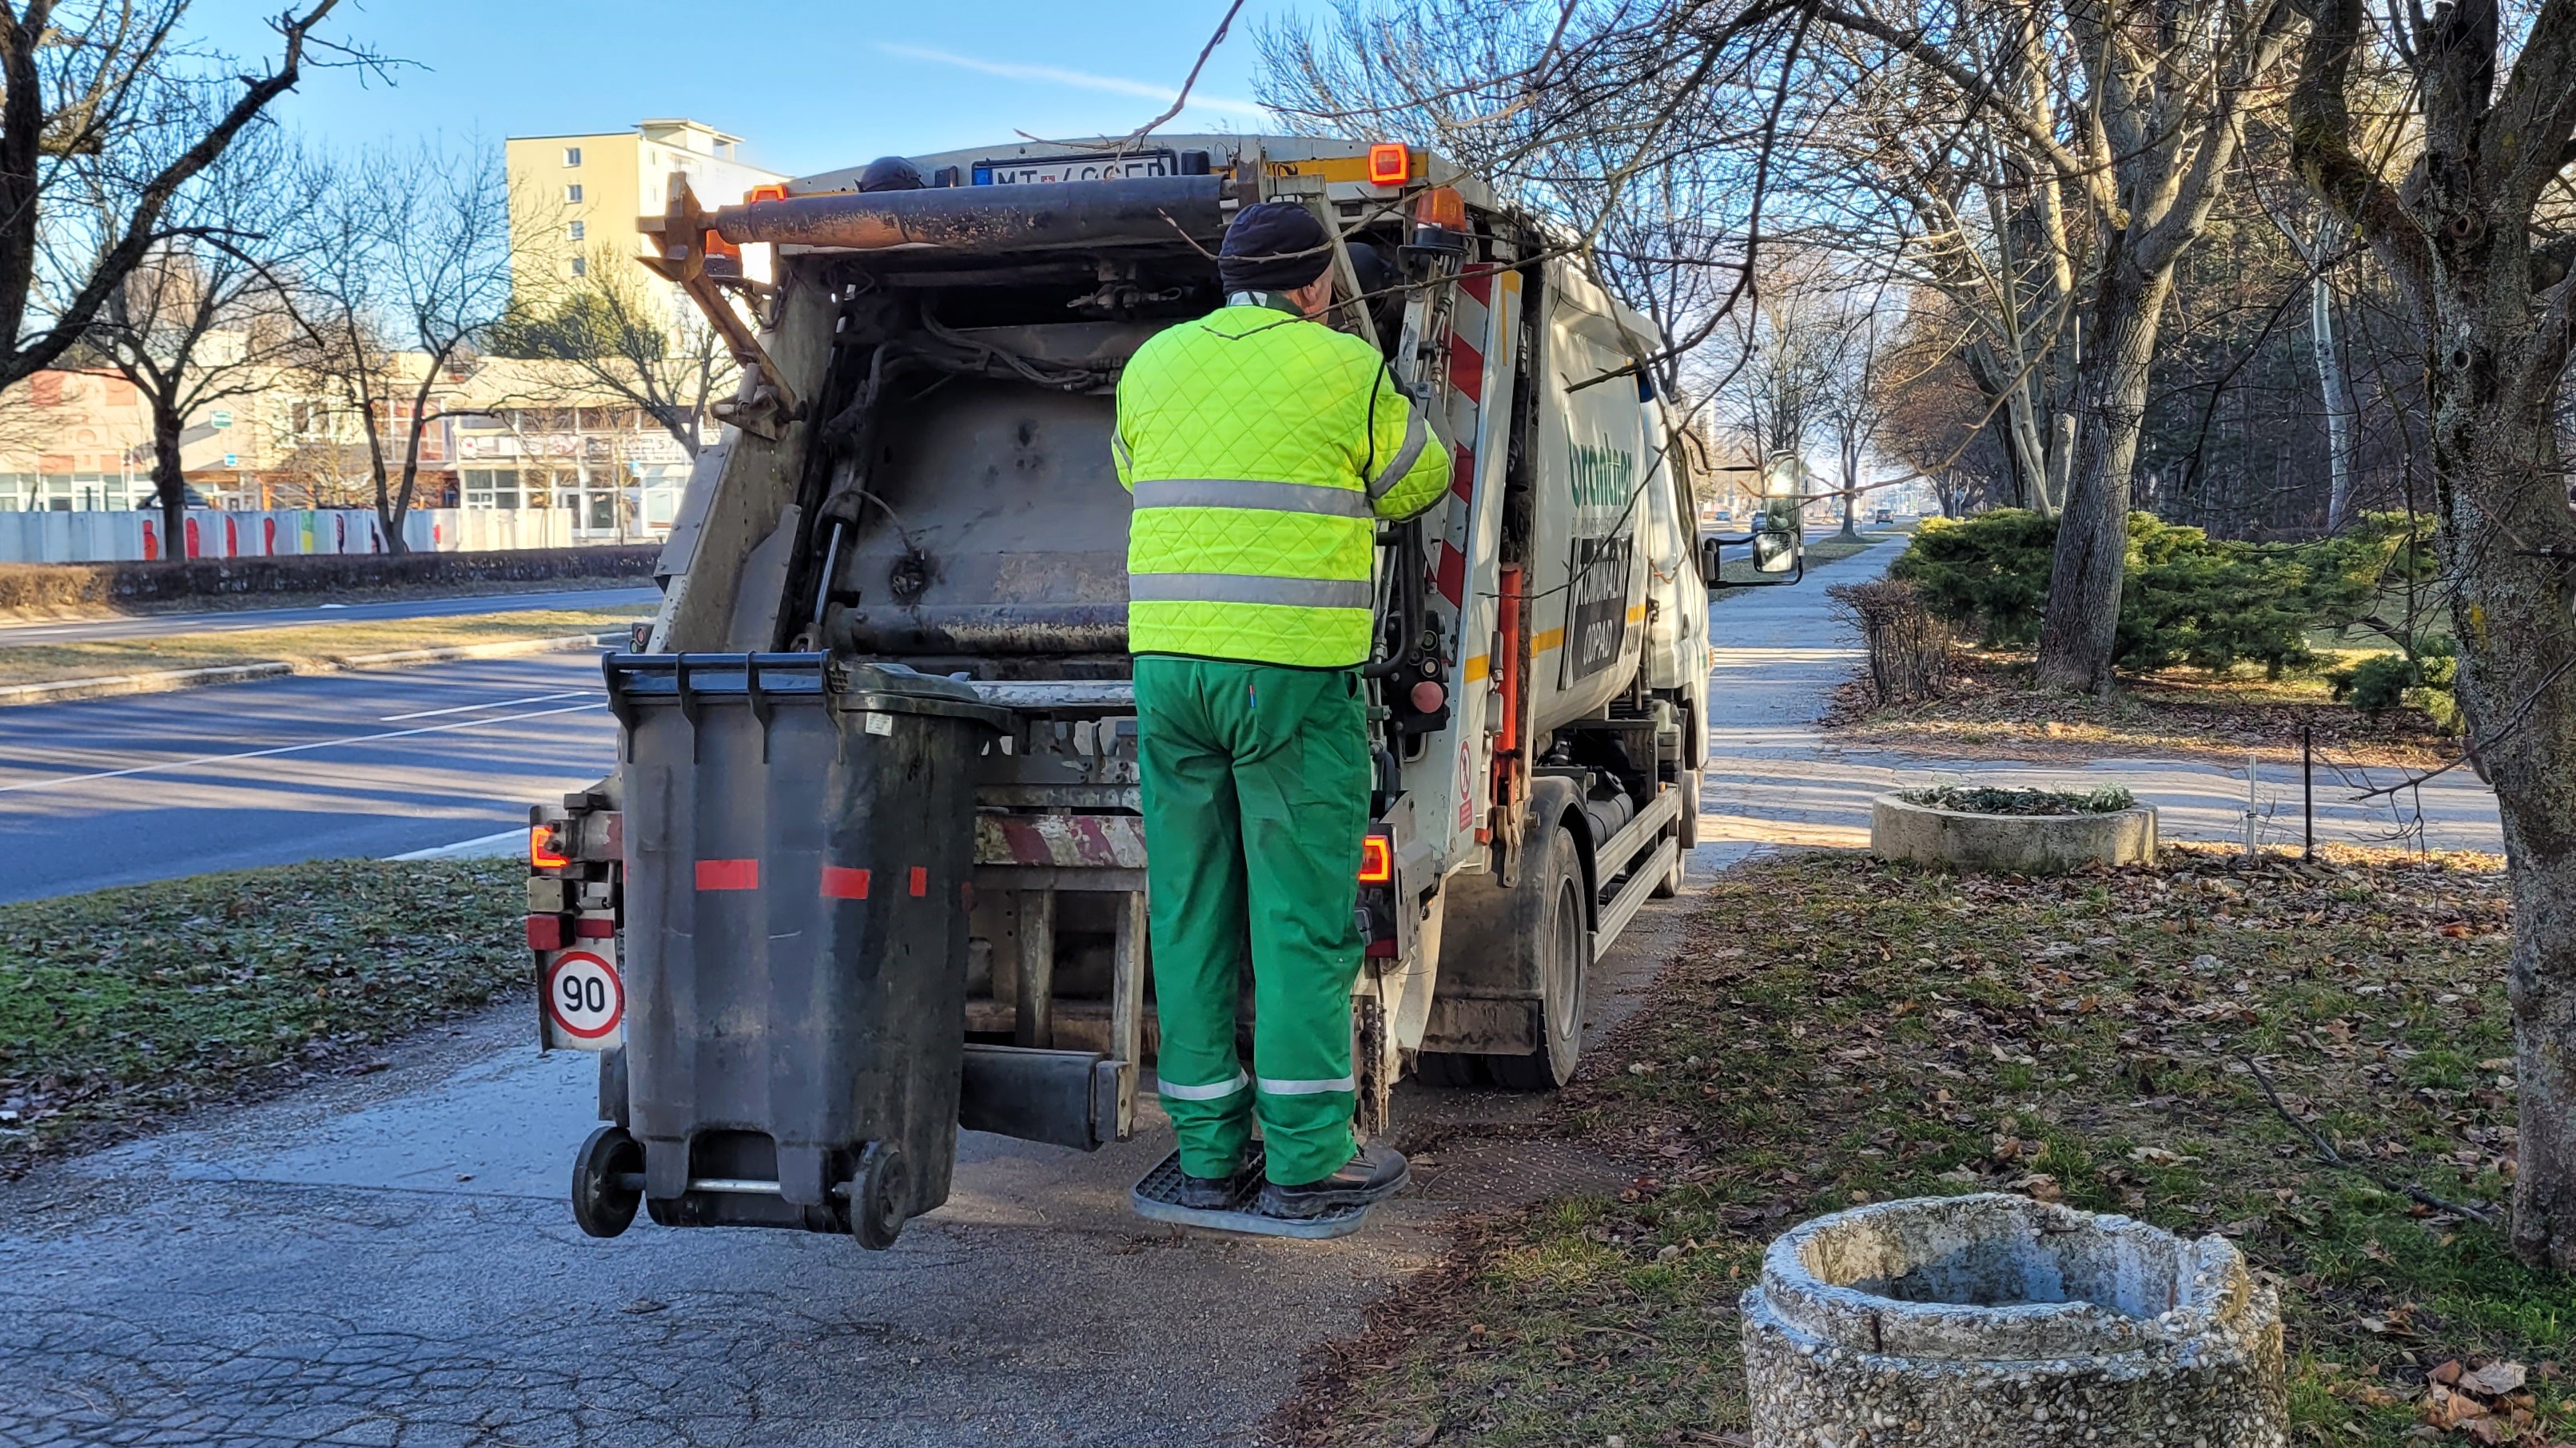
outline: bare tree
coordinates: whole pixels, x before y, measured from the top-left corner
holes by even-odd
[[[604,245],[585,257],[579,275],[542,289],[525,280],[509,314],[492,331],[487,349],[496,355],[560,360],[569,363],[594,389],[626,400],[668,433],[693,459],[702,447],[711,403],[737,389],[740,371],[725,341],[679,291],[642,271],[628,253]]]
[[[2455,589],[2451,611],[2462,654],[2457,686],[2475,766],[2498,792],[2515,916],[2509,986],[2515,1029],[2519,1135],[2512,1241],[2523,1261],[2576,1272],[2576,982],[2576,576],[2576,531],[2559,423],[2576,329],[2576,187],[2576,0],[2544,0],[2509,10],[2494,0],[2463,0],[2378,13],[2358,0],[2308,0],[2311,25],[2290,101],[2294,163],[2311,186],[2362,238],[2412,301],[2426,369],[2438,514],[2437,553]],[[2354,115],[2354,95],[2386,68],[2403,80],[2400,126],[2374,129]]]
[[[1824,429],[1834,445],[1842,504],[1841,537],[1857,539],[1856,517],[1859,496],[1866,488],[1861,478],[1886,415],[1878,381],[1886,350],[1882,332],[1882,315],[1889,301],[1885,287],[1850,286],[1838,293],[1833,302],[1833,340],[1824,374],[1819,410]]]
[[[409,151],[379,150],[325,165],[299,246],[309,261],[291,294],[304,347],[298,368],[349,411],[365,443],[376,509],[389,551],[405,551],[401,527],[416,494],[424,441],[440,422],[440,397],[471,371],[480,336],[506,312],[510,286],[506,187],[495,148],[471,145],[452,151],[432,141]]]
[[[2289,0],[2064,0],[2026,0],[1963,15],[1947,6],[1853,0],[1820,5],[1819,17],[1882,46],[1886,60],[2009,127],[2032,160],[2085,198],[2094,235],[2074,415],[2080,424],[2039,644],[2038,679],[2047,686],[2098,692],[2108,690],[2125,564],[2133,472],[2157,335],[2179,257],[2200,236],[2237,160],[2247,109],[2286,46],[2294,16]],[[2043,111],[2034,101],[2050,55],[2064,56],[2066,93]]]
[[[272,22],[281,38],[274,63],[259,73],[224,81],[196,73],[176,39],[190,0],[0,0],[0,388],[51,365],[82,339],[131,274],[168,238],[168,211],[181,189],[211,165],[278,96],[295,86],[314,49],[336,49],[312,35],[338,0],[282,13]],[[40,256],[64,247],[89,259],[57,299],[39,299]],[[93,218],[83,201],[109,193],[129,198],[116,214]]]
[[[1802,167],[1790,181],[1804,206],[1834,218],[1828,245],[1855,252],[1913,290],[1938,294],[1942,312],[1964,324],[1953,344],[1959,365],[1983,396],[2021,505],[2054,516],[2067,492],[2077,434],[2073,405],[2081,350],[2078,312],[2092,234],[2086,197],[2075,179],[2052,170],[2018,129],[1984,107],[1966,103],[1944,76],[1905,64],[1889,66],[1870,38],[1837,31],[1825,38],[1837,67],[1865,79],[1800,131]],[[2026,22],[1952,37],[2034,120],[2056,125],[2071,63],[2045,46]]]
[[[164,214],[169,226],[105,302],[81,351],[94,351],[135,385],[151,410],[154,490],[175,558],[183,535],[187,495],[181,446],[190,421],[221,403],[245,399],[264,389],[299,342],[279,286],[291,266],[280,253],[306,200],[289,144],[273,124],[254,124],[181,190]],[[92,198],[102,222],[125,208],[126,197],[109,192]]]

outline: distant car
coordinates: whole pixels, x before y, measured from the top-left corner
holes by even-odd
[[[192,508],[208,508],[213,506],[212,501],[194,485],[183,485],[186,506]],[[136,510],[157,510],[160,506],[157,491],[144,493],[133,505]]]
[[[1896,519],[1892,510],[1886,509],[1879,509],[1873,517],[1873,524],[1890,524]]]

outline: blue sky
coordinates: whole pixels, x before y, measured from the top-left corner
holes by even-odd
[[[1119,4],[986,0],[969,3],[823,3],[819,0],[619,0],[345,0],[332,19],[341,32],[416,65],[398,67],[390,84],[348,71],[316,71],[277,110],[296,129],[340,143],[436,133],[490,137],[612,131],[647,117],[687,115],[746,137],[745,160],[799,175],[894,152],[924,152],[1012,139],[1015,131],[1068,136],[1134,129],[1163,109],[1225,8],[1224,0],[1119,0]],[[1261,130],[1252,100],[1260,24],[1301,12],[1297,0],[1251,0],[1211,62],[1177,128]],[[284,0],[198,0],[196,19],[209,41],[247,57],[274,44],[260,25]]]

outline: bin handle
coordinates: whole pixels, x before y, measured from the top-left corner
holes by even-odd
[[[684,720],[690,728],[692,737],[692,765],[701,764],[699,719],[700,705],[692,689],[690,676],[692,655],[684,652],[674,656],[674,671],[677,705]]]
[[[774,707],[761,685],[760,675],[762,654],[755,652],[744,655],[747,702],[761,732],[761,756],[764,766],[770,762],[770,728]]]

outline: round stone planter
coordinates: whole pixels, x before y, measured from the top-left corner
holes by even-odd
[[[1883,857],[1978,871],[2040,875],[2064,873],[2095,862],[2113,865],[2153,862],[2157,848],[2157,815],[2152,805],[2105,813],[2053,815],[2000,815],[1971,813],[1915,804],[1890,793],[1872,800],[1871,850]]]
[[[1744,1350],[1756,1448],[2027,1448],[2037,1444],[2117,1448],[2279,1448],[2287,1442],[2282,1335],[2275,1295],[2253,1280],[2235,1246],[2215,1235],[2191,1242],[2125,1217],[2087,1214],[2017,1196],[1985,1194],[1876,1204],[1809,1221],[1772,1243],[1758,1284],[1742,1297]]]

